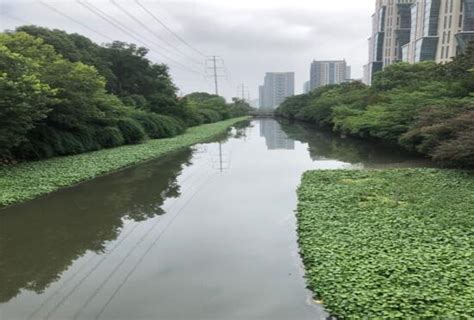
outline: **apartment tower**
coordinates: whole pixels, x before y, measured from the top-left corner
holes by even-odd
[[[403,47],[403,60],[410,63],[414,63],[429,60],[433,60],[439,63],[445,63],[450,61],[451,59],[464,50],[468,43],[474,39],[474,0],[417,0],[411,7],[411,34],[409,43]]]
[[[264,80],[264,84],[259,87],[259,94],[260,108],[270,109],[274,109],[280,105],[287,97],[294,95],[295,91],[295,76],[294,72],[273,72],[271,73],[266,73]]]
[[[369,44],[369,63],[364,68],[364,82],[370,84],[372,81],[373,74],[381,70],[385,67],[394,63],[402,60],[402,47],[410,42],[411,12],[411,5],[417,0],[376,0],[376,8],[375,12],[372,16],[372,34],[368,40]]]
[[[313,61],[311,65],[310,74],[310,90],[323,86],[333,84],[339,84],[346,81],[350,79],[351,75],[350,74],[351,69],[347,64],[345,60],[336,60],[334,61]]]

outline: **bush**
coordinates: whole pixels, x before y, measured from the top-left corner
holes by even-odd
[[[204,119],[203,123],[211,123],[216,122],[222,120],[222,116],[217,112],[213,110],[207,109],[198,109],[198,114]]]
[[[124,140],[126,144],[136,144],[142,142],[145,137],[145,132],[143,128],[138,121],[131,118],[122,118],[116,123],[123,136]]]
[[[146,112],[135,112],[132,114],[132,118],[139,122],[144,129],[148,137],[154,139],[172,137],[182,133],[185,131],[185,125],[174,117],[167,116]]]
[[[114,127],[104,127],[106,128],[102,128],[97,131],[97,140],[100,145],[105,148],[109,148],[119,146],[124,144],[125,140],[121,132],[118,128]]]

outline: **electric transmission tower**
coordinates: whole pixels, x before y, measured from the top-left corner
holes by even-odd
[[[219,90],[218,79],[221,78],[226,78],[224,63],[223,59],[217,56],[213,56],[206,59],[206,69],[207,73],[206,75],[213,78],[215,87],[215,94],[219,96]],[[210,70],[211,74],[208,74]]]
[[[242,83],[242,84],[237,87],[237,95],[235,95],[245,102],[250,102],[250,92],[248,86]]]

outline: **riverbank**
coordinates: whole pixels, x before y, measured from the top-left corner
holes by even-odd
[[[474,174],[462,171],[427,169],[399,169],[395,170],[367,171],[311,171],[304,174],[298,193],[299,200],[297,216],[300,249],[306,269],[307,283],[316,296],[332,314],[345,318],[470,318],[474,316],[474,268],[472,263],[474,256],[473,221],[474,209]]]
[[[0,167],[0,208],[17,203],[32,199],[45,194],[50,193],[64,187],[70,186],[99,176],[108,173],[155,158],[209,139],[223,132],[233,125],[249,117],[241,117],[190,128],[183,134],[172,138],[149,140],[139,145],[129,145],[72,156],[54,158],[42,161],[22,163],[12,166]]]

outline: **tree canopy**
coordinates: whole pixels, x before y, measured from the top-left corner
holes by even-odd
[[[386,67],[383,71],[376,73],[371,87],[358,82],[320,87],[306,94],[288,98],[276,111],[277,115],[288,118],[308,121],[346,135],[352,135],[370,139],[378,139],[392,143],[397,143],[408,149],[419,152],[445,164],[455,166],[474,167],[474,120],[473,116],[474,96],[474,45],[470,45],[465,54],[459,55],[447,64],[437,64],[433,62],[424,62],[415,64],[397,63]]]
[[[169,137],[182,133],[187,127],[247,114],[249,106],[242,102],[227,103],[223,98],[209,95],[199,100],[193,100],[193,95],[179,99],[176,93],[177,89],[172,80],[166,65],[153,63],[147,57],[148,49],[133,44],[116,41],[110,44],[100,45],[83,36],[35,26],[23,26],[12,32],[0,33],[0,86],[2,93],[0,100],[0,159],[37,159],[61,155],[73,154],[133,143],[140,143],[143,139]]]

